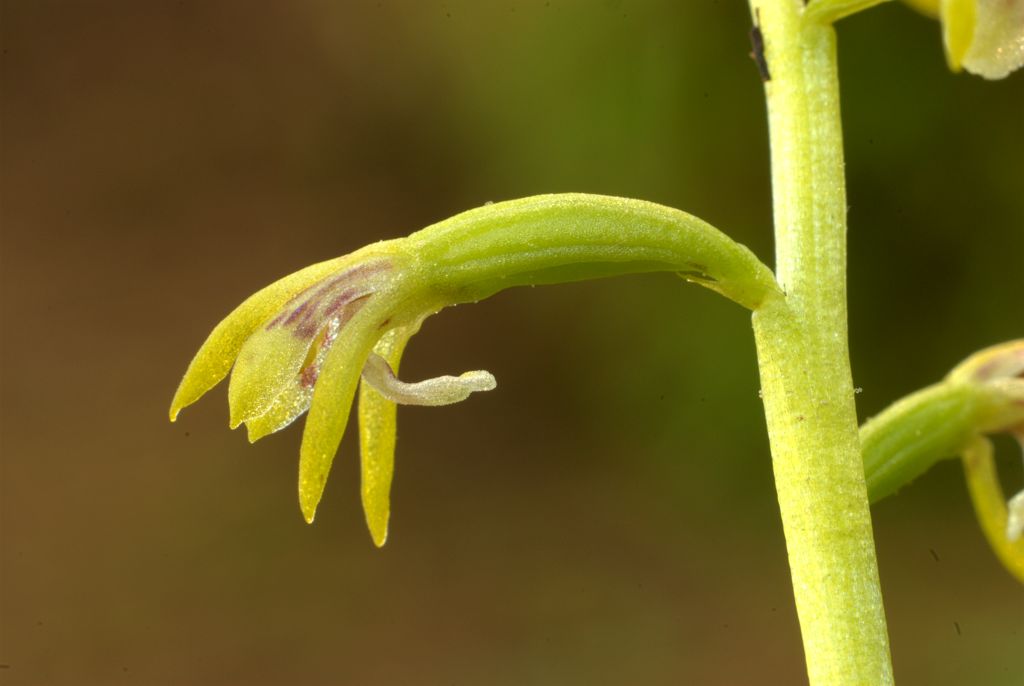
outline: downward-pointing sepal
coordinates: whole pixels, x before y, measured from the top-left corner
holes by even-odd
[[[397,435],[397,404],[383,396],[364,379],[360,384],[359,399],[360,460],[361,466],[361,497],[366,521],[374,543],[379,547],[383,546],[387,539],[390,514],[390,494],[394,471],[395,450]],[[392,330],[382,338],[374,348],[374,354],[379,355],[397,373],[399,369],[403,352],[409,339],[420,327],[416,325]]]

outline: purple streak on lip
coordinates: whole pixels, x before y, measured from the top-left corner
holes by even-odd
[[[287,316],[282,325],[289,325],[294,323],[296,319],[303,315],[315,301],[315,298],[309,298],[304,301]]]
[[[318,348],[313,358],[313,362],[299,372],[300,385],[311,390],[315,384],[320,371],[320,364],[317,360],[322,361],[322,354],[332,346],[336,339],[340,330],[365,304],[369,298],[369,294],[358,296],[354,299],[341,305],[336,322],[336,326],[331,326],[329,322],[324,337],[318,344],[314,341]],[[315,331],[309,336],[314,338],[320,331]]]
[[[364,280],[391,267],[390,260],[383,259],[376,262],[361,264],[334,276],[326,281],[313,284],[294,296],[285,306],[265,327],[266,331],[281,326],[294,326],[296,332],[309,332],[311,320],[320,319],[317,315],[322,299],[342,284]],[[329,316],[355,298],[369,293],[370,288],[347,288],[342,295],[333,297],[324,316]]]
[[[319,373],[319,365],[312,364],[300,371],[300,383],[304,388],[311,389],[315,386]]]
[[[330,290],[341,283],[347,281],[352,281],[367,278],[387,269],[391,267],[390,260],[383,259],[376,262],[361,264],[333,277],[322,285],[322,291]]]
[[[324,309],[323,318],[328,319],[338,314],[343,308],[359,299],[369,297],[370,293],[352,288],[349,288],[337,294],[331,298]]]
[[[310,339],[317,335],[324,326],[333,319],[337,320],[338,326],[344,326],[372,294],[350,290],[338,295],[332,302],[329,309],[319,314],[320,307],[310,311],[298,321],[293,331],[294,335],[302,340]]]
[[[985,381],[1001,375],[1005,378],[1024,378],[1024,347],[1014,349],[1007,353],[989,361],[976,370],[973,375],[974,379]]]

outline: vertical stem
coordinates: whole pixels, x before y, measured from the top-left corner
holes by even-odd
[[[891,684],[892,673],[858,433],[848,350],[846,303],[846,206],[834,30],[829,24],[804,22],[804,0],[750,0],[762,34],[770,79],[765,84],[769,117],[778,279],[785,293],[764,304],[753,317],[776,484],[809,675],[811,684]]]

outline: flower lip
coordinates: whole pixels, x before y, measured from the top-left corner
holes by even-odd
[[[241,346],[231,374],[229,386],[230,426],[234,428],[245,422],[253,440],[284,427],[307,409],[322,365],[338,334],[381,288],[384,283],[373,279],[391,270],[391,260],[381,259],[357,265],[309,286],[291,298],[270,321],[255,331]],[[249,423],[262,418],[255,427]]]
[[[494,376],[489,372],[481,370],[469,371],[457,376],[441,376],[414,383],[409,383],[399,380],[385,358],[371,352],[363,369],[362,378],[389,401],[398,404],[428,406],[439,406],[457,403],[466,399],[474,392],[494,390],[497,385]]]

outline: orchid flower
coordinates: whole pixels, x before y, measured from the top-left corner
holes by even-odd
[[[924,472],[941,459],[961,456],[968,488],[979,523],[992,549],[1010,572],[1024,584],[1024,490],[1007,500],[1000,485],[993,457],[993,445],[986,435],[1003,433],[1015,436],[1024,451],[1024,338],[991,347],[970,356],[951,371],[943,381],[900,400],[866,423],[860,432],[869,496],[873,502],[886,497]]]
[[[943,27],[943,36],[947,59],[951,69],[956,72],[963,68],[972,73],[991,79],[1000,79],[1024,65],[1024,0],[906,0],[913,6],[924,13],[939,19]]]
[[[567,193],[492,204],[463,213],[404,238],[374,243],[351,254],[305,268],[274,283],[247,299],[216,327],[191,362],[169,409],[171,420],[229,374],[230,427],[246,426],[250,442],[282,429],[308,410],[299,461],[299,501],[306,520],[312,523],[335,454],[340,443],[358,385],[362,496],[367,522],[375,543],[382,546],[387,537],[396,430],[396,404],[441,405],[459,402],[474,392],[495,389],[495,378],[483,370],[407,384],[396,377],[405,345],[426,317],[449,305],[478,301],[510,286],[547,284],[640,272],[669,271],[714,290],[753,310],[778,288],[771,272],[751,252],[692,215],[645,201]]]
[[[978,435],[963,451],[962,455],[967,483],[975,510],[984,533],[995,553],[1009,570],[1024,584],[1024,488],[1008,499],[1004,497],[995,466],[991,441]],[[991,419],[990,432],[1008,433],[1015,436],[1024,453],[1024,340],[1019,340],[985,350],[970,357],[950,373],[951,382],[981,385],[1002,399],[999,410]]]

